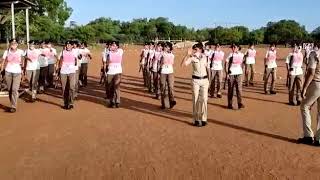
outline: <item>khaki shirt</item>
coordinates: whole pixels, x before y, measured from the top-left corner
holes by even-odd
[[[207,76],[207,66],[208,68],[207,57],[203,54],[199,57],[193,56],[188,58],[185,62],[185,64],[186,66],[192,64],[193,69],[192,74],[192,75],[196,76],[201,77]]]
[[[320,65],[319,61],[320,55],[320,51],[314,52],[316,51],[314,51],[310,53],[309,60],[309,67],[307,68],[314,69],[315,69],[315,74],[313,80],[318,81],[320,81]]]

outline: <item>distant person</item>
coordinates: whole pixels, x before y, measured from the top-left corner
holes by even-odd
[[[206,54],[205,56],[204,51],[202,43],[198,43],[193,46],[192,49],[189,49],[187,54],[181,64],[182,65],[188,66],[188,65],[192,64],[192,88],[193,110],[193,122],[194,126],[200,127],[208,125],[207,124],[207,108],[208,94],[209,82],[208,77],[209,71],[207,59]]]
[[[219,43],[214,44],[216,45],[212,45],[212,53],[210,58],[209,59],[209,63],[211,75],[210,82],[210,97],[212,98],[216,97],[218,98],[222,98],[221,85],[223,77],[223,71],[224,59],[225,53],[222,51]]]
[[[39,92],[40,94],[44,93],[46,87],[48,82],[48,59],[50,51],[49,47],[48,49],[47,46],[47,45],[45,41],[40,41],[40,49],[41,54],[39,58],[40,68],[39,84]]]
[[[3,63],[1,71],[5,70],[5,78],[7,85],[9,93],[9,98],[11,103],[11,107],[8,110],[8,112],[13,113],[15,113],[17,108],[17,104],[19,96],[19,92],[18,91],[20,87],[20,85],[22,74],[22,70],[23,62],[22,58],[24,55],[24,51],[18,49],[18,45],[17,40],[13,39],[9,41],[9,49],[5,51],[2,58],[3,58]]]
[[[73,50],[72,42],[68,40],[65,44],[65,46],[64,50],[60,53],[59,58],[60,56],[59,63],[58,61],[60,71],[62,88],[62,94],[64,102],[64,104],[63,108],[67,110],[73,109],[74,107],[75,91],[76,91],[75,87],[76,83],[76,74],[77,60],[77,56],[78,54],[74,51]]]
[[[160,79],[161,99],[161,109],[166,109],[165,102],[166,97],[168,94],[169,98],[169,102],[170,108],[173,108],[176,104],[175,98],[174,95],[174,70],[173,68],[175,57],[172,51],[173,51],[173,47],[172,43],[168,42],[166,42],[164,48],[163,56],[161,62],[160,69],[161,67],[160,74],[161,72]]]
[[[145,67],[147,70],[147,87],[149,92],[152,93],[153,91],[153,82],[152,84],[153,79],[152,76],[153,78],[152,67],[152,63],[154,58],[155,52],[155,44],[156,43],[152,42],[150,44],[149,52],[148,50],[148,55],[146,63],[146,67]]]
[[[269,94],[268,85],[269,78],[271,77],[271,81],[270,94],[274,95],[276,94],[275,85],[276,87],[277,69],[277,64],[276,59],[277,61],[277,55],[276,46],[275,44],[271,44],[269,49],[266,54],[264,64],[265,64],[264,83],[264,88],[265,94]]]
[[[47,75],[48,87],[53,88],[54,86],[54,76],[56,67],[54,66],[56,66],[57,58],[57,52],[55,48],[53,47],[51,42],[49,41],[47,41],[47,47],[49,50],[48,55],[47,59],[48,57],[48,73]]]
[[[297,105],[300,106],[301,102],[300,95],[301,95],[303,79],[303,71],[302,67],[303,63],[303,55],[301,51],[299,51],[299,47],[297,45],[293,45],[292,48],[292,52],[287,56],[286,61],[287,69],[289,77],[289,87],[288,85],[289,91],[289,105],[293,106]],[[294,96],[296,96],[296,104],[295,104],[294,100]]]
[[[226,60],[227,64],[225,68],[228,76],[228,109],[233,109],[233,102],[234,90],[236,91],[238,107],[238,109],[241,109],[245,107],[243,104],[242,99],[242,75],[243,73],[242,66],[244,62],[244,54],[240,52],[241,48],[239,45],[233,44],[231,47],[232,51],[229,55]]]
[[[320,98],[320,56],[319,43],[315,44],[316,49],[310,53],[308,71],[307,69],[306,79],[303,86],[302,94],[302,98],[303,98],[301,106],[300,105],[302,118],[303,126],[302,125],[303,132],[303,137],[299,139],[298,138],[298,143],[311,145],[320,146],[320,128],[319,124],[320,120]],[[318,113],[317,118],[318,124],[316,134],[312,131],[312,124],[311,113],[310,113],[312,105],[316,103],[317,101],[318,105],[317,111]]]
[[[149,43],[145,43],[144,48],[145,49],[142,49],[140,56],[140,65],[139,72],[143,71],[141,72],[143,73],[144,85],[146,87],[148,87],[148,81],[147,76],[148,76],[147,72],[148,72],[146,68],[147,60],[149,53],[150,48],[150,44]]]
[[[161,94],[160,87],[160,63],[163,56],[163,45],[162,43],[158,43],[156,49],[152,63],[153,80],[153,84],[155,96],[155,99],[160,99],[160,92]]]
[[[110,41],[106,42],[104,50],[102,53],[101,69],[100,74],[101,72],[100,79],[100,84],[104,84],[106,83],[106,79],[107,65],[107,60],[110,50],[110,42],[108,42]]]
[[[245,54],[245,86],[250,86],[248,85],[254,86],[255,67],[256,59],[256,51],[253,43],[252,42],[249,46],[249,47]]]
[[[87,85],[87,79],[88,69],[88,65],[90,61],[92,58],[91,52],[90,51],[87,47],[87,43],[85,42],[83,42],[81,43],[80,52],[82,58],[81,61],[80,73],[80,77],[79,79],[80,85],[86,87]]]
[[[39,49],[35,48],[35,41],[31,40],[29,43],[29,49],[26,50],[25,55],[25,61],[26,59],[25,65],[25,69],[28,81],[29,87],[29,89],[31,93],[31,97],[30,101],[33,102],[35,102],[38,88],[38,83],[40,72],[40,68],[39,57],[41,53]]]
[[[107,61],[108,70],[107,73],[107,90],[108,94],[107,97],[109,101],[109,107],[112,108],[119,108],[120,106],[120,102],[121,98],[120,93],[120,88],[122,72],[123,55],[124,51],[119,46],[119,42],[117,41],[112,41],[110,45],[110,49]]]
[[[81,60],[82,58],[80,52],[80,45],[79,41],[72,41],[72,47],[73,45],[72,49],[73,48],[72,50],[73,52],[76,56],[77,61],[76,65],[77,64],[75,68],[76,72],[75,73],[75,87],[74,98],[76,99],[78,98],[79,88],[79,78],[80,74]]]

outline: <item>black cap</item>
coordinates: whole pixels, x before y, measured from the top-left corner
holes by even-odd
[[[165,47],[169,47],[171,51],[173,48],[173,44],[170,42],[166,42],[165,45]]]
[[[35,45],[36,43],[36,41],[34,40],[30,40],[29,43],[31,45]]]
[[[203,44],[201,42],[197,42],[199,43],[194,44],[192,48],[193,49],[200,48],[198,49],[203,49]]]
[[[16,39],[11,39],[10,38],[9,43],[18,43]]]
[[[119,41],[114,40],[110,42],[110,45],[116,44],[115,45],[119,46]]]
[[[72,41],[69,40],[65,42],[65,46],[66,45],[70,44],[71,46],[72,42]]]

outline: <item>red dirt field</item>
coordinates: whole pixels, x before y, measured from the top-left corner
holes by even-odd
[[[301,135],[300,126],[301,122],[299,108],[286,105],[288,97],[285,85],[285,68],[283,59],[288,53],[289,49],[278,49],[282,59],[279,63],[279,74],[283,79],[278,82],[278,94],[274,96],[267,96],[263,94],[262,75],[262,58],[265,54],[265,49],[258,49],[258,65],[257,72],[261,74],[256,77],[257,83],[255,87],[244,88],[244,101],[246,108],[240,111],[226,110],[226,96],[221,99],[210,99],[208,103],[209,117],[209,126],[202,128],[196,128],[190,125],[192,108],[190,82],[190,68],[182,69],[179,65],[186,50],[176,50],[175,93],[178,105],[172,110],[160,111],[160,102],[151,98],[144,88],[141,76],[138,72],[138,56],[140,52],[139,47],[126,47],[125,52],[125,63],[122,87],[122,104],[121,109],[107,109],[104,97],[104,89],[98,84],[100,65],[100,50],[95,52],[95,57],[89,68],[90,79],[88,88],[81,89],[81,95],[72,111],[61,110],[62,100],[59,91],[49,90],[46,95],[39,95],[39,102],[32,104],[27,103],[20,99],[17,114],[8,114],[0,110],[0,180],[77,180],[156,179],[160,180],[227,179],[320,179],[320,149],[314,147],[297,144],[293,141]],[[0,103],[2,108],[9,105],[8,98],[1,98]]]

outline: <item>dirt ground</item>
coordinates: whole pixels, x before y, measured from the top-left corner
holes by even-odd
[[[320,149],[314,147],[297,144],[293,141],[301,135],[300,126],[301,122],[299,108],[287,106],[288,96],[285,84],[285,68],[283,59],[288,53],[288,49],[278,49],[281,59],[279,63],[279,76],[283,77],[278,82],[278,94],[274,96],[267,96],[263,94],[262,76],[263,71],[262,58],[265,54],[265,49],[258,49],[257,83],[255,87],[244,88],[244,101],[246,108],[240,111],[226,109],[226,96],[221,99],[210,99],[208,104],[209,116],[209,126],[202,128],[196,128],[190,125],[192,108],[190,82],[190,68],[181,69],[179,65],[186,50],[176,50],[175,81],[175,93],[178,105],[172,110],[160,111],[160,102],[152,98],[143,87],[142,77],[138,72],[138,56],[140,52],[139,47],[126,47],[125,52],[125,64],[122,85],[122,104],[121,109],[110,109],[106,107],[103,87],[98,84],[100,65],[100,50],[94,52],[94,59],[89,68],[90,79],[88,88],[81,89],[81,95],[72,111],[61,110],[62,100],[59,91],[51,90],[45,95],[39,95],[39,102],[30,104],[20,99],[17,114],[8,114],[0,110],[0,180],[73,180],[160,179],[181,180],[211,179],[320,179]],[[1,109],[9,105],[8,98],[0,98]]]

